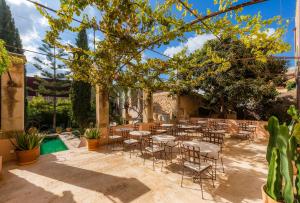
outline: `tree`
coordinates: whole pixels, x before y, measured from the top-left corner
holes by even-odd
[[[267,36],[265,33],[267,26],[275,24],[280,20],[277,18],[263,20],[260,14],[252,16],[245,16],[240,14],[241,9],[232,12],[206,19],[200,23],[187,23],[184,18],[187,13],[187,8],[182,11],[179,2],[175,1],[168,1],[158,2],[154,5],[148,0],[110,0],[96,1],[98,0],[84,1],[66,0],[61,2],[57,15],[53,16],[42,8],[38,7],[41,14],[47,18],[49,22],[50,28],[46,35],[46,40],[50,43],[72,53],[72,60],[66,62],[72,70],[74,79],[85,81],[97,86],[98,100],[103,102],[97,115],[100,114],[106,118],[97,125],[104,127],[108,127],[108,93],[111,88],[121,83],[121,86],[132,86],[136,81],[135,70],[142,61],[142,53],[147,49],[151,49],[176,39],[183,40],[184,33],[189,32],[196,32],[197,34],[212,33],[217,36],[222,35],[223,39],[229,36],[234,36],[241,39],[244,45],[252,48],[251,52],[263,62],[269,55],[288,49],[288,45],[282,42],[278,36],[283,35],[284,29],[280,28],[271,36]],[[59,40],[60,34],[66,31],[78,32],[83,29],[93,29],[98,32],[102,32],[102,38],[97,44],[95,50],[89,50],[89,51],[68,45]],[[210,61],[218,62],[220,65],[215,74],[230,67],[230,65],[225,58],[218,58],[214,52],[210,51],[206,63]],[[101,19],[99,22],[95,17],[91,18],[83,14],[87,6],[91,6],[101,13]],[[230,0],[213,1],[219,5],[219,10],[222,11],[232,4],[239,0],[230,1]],[[73,16],[83,16],[82,22],[76,25],[73,22]],[[175,5],[177,5],[181,15],[172,12]],[[270,47],[267,52],[261,52],[262,47]],[[176,71],[171,71],[166,74],[172,75]],[[207,8],[207,15],[212,12]],[[200,13],[194,9],[193,13]],[[187,4],[188,8],[193,5]],[[201,76],[197,81],[202,79]],[[184,68],[186,72],[189,70]],[[128,80],[124,80],[125,76]]]
[[[63,70],[66,66],[62,63],[57,60],[57,58],[61,59],[65,55],[63,50],[59,49],[54,46],[52,46],[44,41],[43,40],[43,45],[38,49],[46,54],[45,58],[34,57],[35,62],[34,65],[41,73],[41,77],[36,76],[38,87],[37,92],[42,95],[46,95],[52,97],[53,101],[53,122],[52,126],[55,130],[56,126],[56,119],[57,101],[57,97],[61,95],[65,95],[69,93],[66,89],[70,86],[69,81],[65,79],[68,73]]]
[[[0,39],[2,39],[6,44],[7,50],[10,52],[16,53],[23,54],[22,45],[18,30],[15,26],[15,24],[9,7],[6,3],[5,0],[0,0]]]
[[[240,40],[234,40],[229,38],[221,42],[217,39],[208,41],[201,50],[198,50],[187,57],[189,61],[193,61],[194,64],[200,64],[204,62],[208,54],[207,50],[217,51],[216,52],[220,58],[227,58],[231,66],[224,71],[218,72],[218,74],[209,74],[218,70],[218,64],[213,62],[206,63],[205,67],[195,69],[187,74],[181,74],[181,79],[185,81],[191,79],[191,77],[197,78],[201,76],[205,76],[202,80],[193,86],[196,89],[204,91],[204,98],[208,101],[212,111],[216,113],[226,114],[230,111],[237,111],[242,118],[247,115],[253,117],[259,118],[264,118],[264,110],[270,106],[275,101],[277,94],[276,87],[279,85],[283,85],[286,79],[285,74],[287,70],[287,62],[285,61],[273,58],[268,58],[266,62],[262,62],[255,59],[254,55],[251,51],[251,48],[247,48]],[[225,44],[230,44],[230,46],[222,46]],[[193,89],[184,89],[187,91],[191,91]]]
[[[71,88],[71,94],[72,108],[73,116],[74,118],[81,128],[87,127],[88,123],[89,125],[89,120],[88,120],[91,109],[91,86],[89,83],[82,81],[73,80]],[[87,50],[89,49],[88,44],[88,40],[85,28],[78,33],[78,38],[77,36],[76,43],[77,47],[81,48],[82,49]]]

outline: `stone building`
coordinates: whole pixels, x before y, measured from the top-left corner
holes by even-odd
[[[182,95],[180,96],[172,95],[168,92],[162,91],[164,92],[157,92],[153,94],[153,114],[154,120],[159,121],[168,121],[178,119],[186,119],[192,117],[198,116],[199,114],[199,108],[201,107],[202,101],[201,97],[196,95],[193,96],[189,95]]]

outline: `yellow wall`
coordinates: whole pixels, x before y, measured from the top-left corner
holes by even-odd
[[[25,71],[24,64],[17,64],[19,65],[14,64],[9,70],[13,83],[13,85],[9,85],[9,78],[8,73],[4,73],[1,77],[1,122],[0,145],[0,156],[2,156],[4,162],[15,158],[15,155],[13,151],[13,147],[10,142],[7,138],[7,135],[15,131],[24,131],[24,99],[25,101],[24,88],[25,84],[24,77]]]

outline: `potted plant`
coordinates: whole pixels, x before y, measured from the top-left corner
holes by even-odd
[[[56,129],[55,129],[57,134],[63,133],[62,132],[63,129],[60,127],[56,127]]]
[[[294,106],[291,106],[288,111],[288,113],[292,118],[292,122],[288,125],[284,124],[280,124],[277,118],[273,116],[269,119],[267,128],[270,134],[266,158],[268,162],[268,171],[267,184],[262,187],[262,193],[263,199],[265,203],[276,202],[283,202],[290,203],[299,202],[300,198],[300,155],[297,150],[297,146],[300,142],[300,116],[298,112]]]
[[[84,137],[85,137],[87,141],[88,149],[90,151],[96,151],[98,147],[99,144],[100,132],[98,129],[94,128],[90,128],[85,131]]]
[[[16,153],[17,160],[19,165],[25,165],[30,164],[36,162],[40,154],[40,146],[44,136],[43,136],[36,132],[30,132],[32,133],[26,132],[25,132],[17,134],[14,138],[16,139],[12,140],[10,138],[11,143],[14,145]]]

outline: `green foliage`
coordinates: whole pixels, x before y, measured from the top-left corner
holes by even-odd
[[[35,68],[41,72],[42,77],[35,76],[37,81],[38,89],[37,91],[39,94],[49,96],[53,98],[53,129],[57,128],[56,127],[56,115],[57,97],[59,96],[68,94],[69,92],[64,90],[70,86],[69,82],[65,77],[70,73],[63,71],[67,67],[62,63],[57,60],[66,55],[62,49],[58,49],[54,46],[52,46],[44,41],[39,50],[47,54],[45,59],[34,57],[35,62],[34,64]]]
[[[300,155],[297,151],[297,147],[300,143],[300,131],[299,114],[295,107],[291,106],[288,111],[289,114],[293,119],[290,125],[288,127],[285,123],[280,125],[276,117],[270,117],[268,125],[268,130],[270,135],[267,153],[267,160],[269,164],[268,176],[267,183],[266,191],[273,199],[278,201],[283,200],[287,203],[294,203],[295,197],[299,197],[300,192],[299,187],[299,170],[296,180],[294,180],[293,175],[293,162],[297,168],[300,163]]]
[[[290,91],[296,88],[296,81],[292,80],[294,81],[288,81],[286,84],[286,88],[289,92]]]
[[[7,46],[7,50],[10,52],[16,53],[23,54],[22,45],[18,30],[15,26],[15,24],[9,7],[6,3],[5,0],[0,0],[0,39],[1,39],[5,42]]]
[[[29,133],[30,132],[23,132],[25,133],[17,134],[16,133],[15,140],[10,140],[13,145],[15,146],[16,150],[22,151],[34,149],[34,148],[39,147],[44,138],[45,137],[37,132],[33,132]]]
[[[230,38],[222,41],[217,39],[208,41],[201,50],[198,50],[188,56],[184,50],[169,61],[175,64],[178,61],[184,61],[184,66],[179,65],[174,67],[177,71],[170,78],[170,83],[175,84],[175,92],[193,92],[195,89],[204,91],[204,98],[208,101],[208,105],[213,113],[217,113],[221,112],[226,113],[230,111],[236,111],[239,117],[246,117],[250,111],[256,118],[261,119],[266,117],[264,108],[272,105],[278,94],[275,87],[282,84],[285,80],[285,73],[287,69],[287,62],[271,58],[264,63],[255,59],[251,49],[246,47],[240,40],[234,40]],[[212,61],[208,62],[208,52],[212,52],[216,53],[219,58],[227,58],[231,65],[221,71],[218,63]],[[249,57],[252,60],[247,60]],[[238,60],[244,58],[245,60]],[[205,63],[204,67],[201,66]]]
[[[28,113],[27,120],[27,127],[31,127],[34,126],[41,129],[42,130],[51,129],[52,127],[53,106],[52,101],[49,101],[45,100],[45,98],[41,96],[36,96],[38,97],[33,97],[32,100],[28,101],[28,105],[27,109]],[[66,99],[59,99],[57,102],[57,125],[63,127],[70,127],[72,124],[72,111],[71,104],[70,100]]]
[[[5,72],[6,72],[9,67],[10,67],[11,63],[11,61],[7,51],[5,47],[5,43],[0,38],[0,75],[1,75]]]
[[[91,86],[89,83],[82,81],[77,81],[75,80],[72,82],[70,95],[72,103],[72,107],[73,117],[78,124],[79,124],[80,128],[84,128],[88,126],[90,114],[91,114]],[[83,50],[88,50],[88,40],[86,32],[86,30],[81,30],[78,35],[78,37],[76,40],[76,45],[80,48],[85,49]]]
[[[86,129],[85,134],[84,132],[84,137],[87,139],[99,139],[101,135],[100,131],[96,128],[89,128],[91,129]]]

